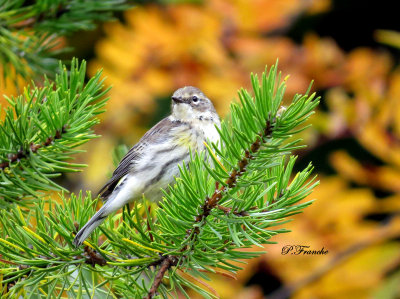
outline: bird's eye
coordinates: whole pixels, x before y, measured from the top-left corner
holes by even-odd
[[[192,99],[193,102],[198,102],[198,100],[199,100],[197,96],[193,96]]]

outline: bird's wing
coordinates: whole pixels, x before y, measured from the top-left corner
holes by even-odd
[[[122,178],[126,175],[133,170],[136,163],[143,153],[147,151],[149,147],[166,139],[169,132],[172,126],[177,126],[168,118],[164,118],[147,132],[140,140],[137,144],[132,147],[124,157],[123,157],[118,166],[113,173],[111,178],[100,190],[98,194],[105,200],[106,200],[116,187]]]

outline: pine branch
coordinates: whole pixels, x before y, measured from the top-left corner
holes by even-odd
[[[129,7],[125,0],[109,0],[105,1],[83,0],[62,0],[52,1],[40,0],[35,2],[25,1],[3,1],[0,3],[2,10],[1,14],[3,27],[14,29],[12,28],[34,29],[40,32],[58,33],[64,35],[80,30],[91,30],[95,28],[95,21],[104,21],[112,19],[112,12],[125,9]]]
[[[60,49],[59,44],[61,37],[68,35],[79,30],[93,30],[96,26],[96,22],[110,20],[113,12],[129,8],[125,0],[109,0],[105,1],[85,0],[64,0],[50,1],[44,0],[34,1],[0,0],[0,44],[0,61],[2,66],[3,78],[9,77],[15,81],[18,76],[28,79],[44,74],[53,77],[59,63],[54,57],[66,49]]]
[[[245,149],[244,156],[239,161],[236,169],[233,169],[229,176],[229,177],[221,187],[218,181],[216,182],[215,189],[211,197],[206,198],[200,212],[195,219],[194,229],[187,230],[187,239],[182,243],[189,244],[194,244],[202,226],[206,224],[206,219],[211,213],[213,209],[220,209],[227,215],[231,213],[238,217],[251,215],[246,211],[235,211],[231,208],[225,207],[218,204],[228,190],[234,188],[238,179],[246,172],[246,168],[256,153],[260,150],[262,143],[272,136],[275,123],[267,120],[264,130],[256,135],[261,138],[258,138],[250,145],[249,149]],[[161,282],[167,270],[174,266],[176,267],[179,256],[166,255],[161,257],[161,266],[157,274],[146,298],[152,298]],[[180,251],[185,253],[184,259],[186,258],[191,254],[187,251],[192,249],[186,244]],[[250,208],[251,211],[258,208],[255,206]]]
[[[155,277],[154,281],[146,297],[144,298],[149,299],[153,298],[157,291],[157,290],[161,283],[164,276],[169,269],[177,264],[178,260],[177,261],[176,257],[167,255],[162,257],[159,270]]]
[[[31,143],[30,146],[30,152],[32,153],[36,153],[40,148],[47,147],[54,143],[57,139],[61,139],[62,135],[62,134],[66,133],[67,129],[65,124],[61,130],[57,130],[54,136],[51,136],[47,138],[45,142],[38,144]],[[18,162],[22,159],[26,159],[30,156],[28,152],[23,152],[25,151],[21,148],[18,152],[13,154],[9,154],[8,157],[9,161],[7,161],[0,163],[0,168],[3,170],[10,167],[12,163],[17,162]]]
[[[26,89],[23,95],[16,98],[7,98],[10,105],[4,109],[5,114],[0,124],[0,176],[3,181],[0,185],[0,201],[2,207],[7,207],[7,203],[18,201],[20,204],[29,203],[29,197],[38,197],[37,191],[62,190],[63,188],[55,183],[52,179],[64,172],[76,171],[84,165],[68,162],[72,154],[80,152],[74,148],[97,136],[93,134],[91,127],[98,123],[97,114],[101,113],[107,99],[102,99],[107,91],[103,91],[103,82],[100,71],[85,85],[86,62],[82,62],[79,66],[76,60],[72,60],[70,73],[65,66],[60,65],[60,73],[56,78],[54,84],[46,79],[43,87],[32,86],[30,90]]]
[[[241,268],[231,262],[253,258],[263,254],[256,248],[271,243],[270,237],[287,230],[274,228],[288,221],[288,217],[300,212],[312,202],[298,203],[309,195],[318,182],[309,177],[313,167],[309,166],[292,177],[292,173],[296,158],[289,153],[300,146],[291,137],[312,113],[318,102],[313,95],[296,95],[286,110],[279,111],[285,87],[285,81],[281,81],[275,66],[262,76],[261,85],[256,76],[252,77],[254,96],[242,89],[239,95],[242,104],[232,104],[230,121],[224,121],[220,128],[221,143],[207,145],[207,157],[204,153],[194,153],[192,160],[180,168],[180,176],[166,194],[160,208],[149,209],[146,201],[136,203],[131,211],[126,210],[108,219],[85,243],[86,247],[77,249],[72,244],[74,232],[94,214],[98,200],[92,201],[89,194],[85,197],[72,195],[68,200],[63,197],[59,203],[41,198],[26,217],[16,208],[0,212],[0,263],[5,265],[3,283],[8,285],[10,296],[27,291],[42,297],[63,294],[73,297],[86,296],[97,297],[108,295],[117,297],[140,298],[168,297],[179,291],[188,297],[184,287],[193,289],[206,298],[215,298],[215,293],[197,278],[207,279],[207,273],[228,273],[232,276]],[[35,229],[27,225],[33,218],[37,222]],[[45,213],[44,204],[51,205]],[[245,251],[239,251],[240,247],[250,249]]]
[[[232,208],[230,208],[218,205],[219,202],[228,189],[232,189],[235,186],[238,179],[240,177],[246,172],[246,168],[250,160],[254,158],[253,154],[255,154],[260,148],[261,144],[261,140],[266,138],[271,137],[272,131],[273,126],[268,119],[263,133],[259,133],[258,135],[262,139],[258,139],[253,142],[250,147],[250,150],[246,149],[244,156],[238,161],[237,169],[239,170],[233,169],[228,178],[225,182],[225,184],[220,187],[218,186],[220,185],[218,181],[216,182],[215,189],[211,197],[206,198],[202,207],[200,214],[195,217],[195,222],[201,225],[195,226],[194,230],[190,229],[187,231],[187,235],[189,235],[190,240],[184,243],[193,243],[196,237],[200,232],[200,227],[205,224],[205,218],[211,214],[212,209],[217,208],[221,210],[226,214],[232,213]],[[236,216],[248,216],[249,214],[244,211],[239,212],[233,211]],[[187,246],[181,249],[183,251],[187,250]],[[253,209],[257,209],[254,206]]]

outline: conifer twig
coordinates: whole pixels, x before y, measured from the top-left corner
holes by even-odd
[[[55,56],[70,49],[63,46],[62,37],[81,30],[91,30],[95,28],[98,21],[112,20],[114,11],[124,10],[130,7],[127,0],[110,0],[104,1],[84,0],[30,1],[24,0],[14,1],[0,1],[0,38],[1,42],[0,53],[0,62],[3,79],[10,78],[18,86],[18,78],[31,79],[37,79],[43,74],[53,78],[56,72],[58,61]]]
[[[230,208],[219,206],[218,203],[228,189],[234,187],[238,178],[243,175],[246,170],[246,168],[255,153],[259,150],[262,145],[262,141],[266,138],[270,138],[272,134],[274,126],[269,119],[267,120],[265,128],[262,133],[258,133],[259,138],[252,143],[249,150],[245,150],[245,155],[238,163],[238,170],[232,170],[232,171],[229,177],[226,181],[226,186],[223,185],[219,187],[220,184],[216,183],[215,190],[211,197],[206,198],[200,214],[196,216],[195,222],[198,223],[203,222],[210,214],[212,209],[217,208],[222,210],[226,213],[231,212]],[[146,298],[149,299],[153,297],[157,290],[167,270],[176,265],[179,257],[168,255],[170,256],[163,256],[161,264],[152,286]],[[196,226],[194,230],[191,229],[187,231],[188,238],[192,241],[194,241],[200,231],[200,227]],[[248,212],[242,211],[244,212],[235,212],[236,215],[244,216]],[[181,250],[182,253],[188,249],[188,245],[185,245]],[[189,254],[187,253],[182,258]]]
[[[9,103],[0,114],[0,176],[4,183],[0,184],[0,206],[6,207],[12,202],[28,203],[28,200],[21,201],[22,198],[26,199],[37,197],[39,191],[58,190],[65,190],[51,179],[63,172],[71,172],[84,165],[66,161],[71,155],[81,151],[74,148],[96,137],[91,128],[100,121],[95,117],[101,112],[107,100],[104,96],[109,89],[103,90],[103,80],[100,71],[85,84],[86,61],[79,63],[77,59],[72,59],[70,70],[60,63],[59,70],[54,82],[44,78],[43,86],[38,87],[34,84],[18,97],[6,98]]]
[[[153,298],[157,291],[157,290],[161,283],[164,276],[169,269],[177,264],[178,260],[175,256],[164,256],[163,258],[162,256],[162,261],[159,269],[156,275],[152,285],[146,297],[143,298],[148,299],[149,299]]]
[[[36,153],[40,148],[46,147],[50,145],[56,140],[61,138],[62,134],[66,133],[67,124],[66,126],[65,124],[61,130],[57,130],[55,135],[53,136],[49,136],[46,140],[45,142],[37,144],[31,143],[29,148],[32,153]],[[10,166],[11,163],[24,159],[28,158],[29,154],[31,154],[27,151],[22,150],[24,149],[20,149],[17,153],[11,154],[8,155],[8,160],[10,161],[5,161],[1,163],[0,164],[0,169],[4,169]]]

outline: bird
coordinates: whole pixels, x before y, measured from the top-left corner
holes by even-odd
[[[151,201],[158,202],[162,199],[162,189],[166,189],[179,175],[179,165],[190,160],[190,150],[200,152],[205,150],[205,142],[217,143],[219,139],[219,134],[217,129],[220,125],[220,119],[211,100],[198,88],[191,86],[185,86],[175,91],[171,97],[171,114],[163,119],[150,129],[124,156],[108,181],[99,191],[99,195],[105,203],[95,214],[79,231],[76,235],[73,242],[76,247],[80,246],[99,225],[111,214],[129,203],[140,199],[144,196]]]

